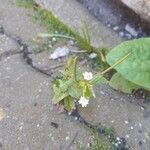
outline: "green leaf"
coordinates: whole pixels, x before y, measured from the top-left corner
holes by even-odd
[[[133,91],[134,90],[140,89],[141,87],[131,82],[124,78],[121,74],[117,73],[113,75],[109,83],[109,85],[113,88],[122,92],[131,94]]]
[[[79,99],[81,96],[82,90],[81,90],[76,82],[73,83],[75,84],[72,84],[68,90],[68,94],[72,97],[76,99]]]
[[[91,96],[91,91],[89,86],[87,84],[85,87],[85,91],[84,95],[87,99],[88,98]]]
[[[105,84],[108,83],[108,80],[104,77],[98,74],[97,74],[95,75],[94,75],[92,79],[89,83],[93,85],[101,84]]]
[[[76,56],[72,56],[72,58],[71,56],[67,62],[65,70],[65,73],[67,77],[72,78],[72,76],[74,80],[75,79],[76,81],[77,67],[77,57]]]
[[[70,111],[74,109],[75,107],[75,103],[72,98],[72,97],[69,96],[65,98],[64,101],[64,106],[67,111]]]
[[[66,92],[70,87],[73,83],[74,82],[71,78],[70,80],[64,81],[59,85],[59,87],[62,92]]]
[[[119,45],[113,49],[108,54],[106,58],[107,62],[111,65],[115,64],[115,63],[126,55],[126,54],[131,53],[123,62],[114,67],[123,77],[132,82],[145,88],[146,88],[150,89],[150,38],[140,38],[142,39],[138,39],[124,42]]]
[[[53,104],[57,104],[58,103],[66,97],[68,96],[68,93],[64,92],[61,91],[59,87],[55,86],[57,85],[55,83],[53,86],[54,94],[54,96],[52,100]]]

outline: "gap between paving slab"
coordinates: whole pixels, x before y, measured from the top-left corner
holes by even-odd
[[[40,6],[50,11],[63,22],[74,30],[80,32],[82,35],[81,31],[82,27],[83,29],[84,21],[87,23],[91,39],[91,42],[93,46],[98,47],[111,47],[111,48],[115,46],[123,40],[115,33],[108,28],[104,26],[101,22],[97,21],[88,11],[87,9],[83,7],[80,3],[74,0],[35,0]]]

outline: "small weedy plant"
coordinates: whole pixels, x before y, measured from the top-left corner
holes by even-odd
[[[102,72],[93,75],[92,72],[82,72],[78,70],[77,63],[77,57],[71,57],[68,61],[64,72],[61,77],[55,79],[53,86],[54,94],[53,103],[56,104],[61,105],[68,111],[72,111],[75,107],[78,102],[82,107],[86,107],[89,103],[90,98],[95,96],[93,88],[96,84],[100,84],[109,83],[113,87],[126,93],[131,93],[133,90],[142,88],[150,91],[150,38],[143,38],[139,39],[128,41],[122,43],[107,54],[106,59],[110,67]],[[102,76],[111,70],[115,68],[116,72],[109,81]]]
[[[98,73],[93,75],[92,72],[80,72],[82,71],[78,70],[77,63],[77,58],[76,56],[72,56],[68,61],[66,65],[65,71],[63,72],[62,73],[61,77],[58,78],[54,80],[53,89],[54,91],[53,104],[57,104],[64,107],[67,111],[71,111],[76,108],[76,103],[81,104],[82,107],[86,107],[89,103],[89,101],[91,97],[95,97],[95,94],[93,90],[93,86],[94,86],[97,84],[104,84],[108,83],[108,81],[103,75],[112,69],[112,68],[120,63],[126,59],[129,55],[130,54],[128,54],[123,57],[123,58],[119,60],[110,67],[102,72]]]
[[[81,104],[82,107],[86,107],[89,103],[90,98],[95,96],[93,89],[93,86],[99,83],[107,83],[108,81],[101,75],[96,74],[94,75],[90,72],[84,72],[82,73],[79,69],[78,71],[77,62],[77,57],[73,56],[68,60],[64,73],[63,71],[62,76],[54,80],[53,88],[54,92],[53,103],[56,104],[62,105],[68,111],[75,109],[76,103]]]

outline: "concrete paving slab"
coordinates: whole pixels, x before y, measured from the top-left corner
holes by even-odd
[[[8,58],[3,58],[0,62],[0,149],[5,150],[16,150],[29,149],[33,150],[42,149],[47,150],[52,149],[72,149],[76,150],[75,144],[71,148],[70,145],[73,138],[77,135],[77,140],[86,145],[91,137],[88,132],[73,119],[69,118],[64,115],[57,114],[51,102],[52,94],[51,83],[50,78],[38,72],[27,65],[19,53]],[[147,101],[144,108],[139,106],[133,98],[115,91],[107,86],[100,86],[96,88],[97,98],[89,103],[91,104],[87,108],[79,110],[81,115],[88,121],[94,124],[101,122],[103,125],[116,127],[115,128],[119,136],[124,136],[128,140],[129,144],[133,150],[150,150],[150,127],[149,123],[150,119],[150,105]],[[92,36],[93,46],[100,46],[104,45],[113,46],[122,40],[116,36],[116,35],[96,20],[82,7],[76,1],[68,0],[64,2],[64,0],[55,1],[52,0],[42,6],[47,6],[51,10],[67,24],[80,30],[82,19],[88,18],[90,31]],[[22,8],[18,8],[12,1],[8,0],[4,1],[0,0],[0,13],[1,11],[0,22],[9,33],[20,37],[31,46],[32,42],[29,41],[36,36],[38,32],[42,32],[44,29],[37,24],[33,23],[31,19],[27,15],[28,11]],[[41,62],[44,58],[44,64],[48,62],[46,53],[39,54],[36,60]],[[6,44],[3,49],[7,50]],[[71,19],[70,20],[68,14],[70,14]],[[77,9],[70,9],[75,7]],[[54,63],[50,63],[51,66]],[[83,18],[81,16],[83,13]]]
[[[100,86],[95,89],[96,93],[96,99],[94,99],[90,101],[90,105],[86,108],[80,108],[79,111],[82,117],[83,117],[89,122],[93,124],[96,124],[101,123],[109,127],[114,127],[118,134],[119,135],[126,138],[132,150],[142,150],[140,149],[149,150],[150,148],[150,137],[146,135],[150,135],[150,123],[149,125],[150,119],[150,115],[145,116],[150,109],[150,103],[145,104],[144,108],[138,105],[137,103],[137,99],[133,98],[132,96],[128,96],[124,94],[118,92],[112,89],[108,86]],[[142,145],[138,144],[142,142]]]
[[[15,50],[13,51],[18,51],[19,50],[19,46],[10,38],[4,34],[0,34],[0,55],[5,52],[11,51]]]
[[[53,95],[52,93],[51,84],[50,78],[38,72],[31,68],[31,66],[27,65],[21,54],[13,54],[8,57],[4,57],[0,61],[0,149],[5,150],[35,150],[40,149],[47,150],[51,149],[56,150],[63,149],[76,149],[76,145],[72,145],[72,141],[76,135],[76,141],[80,141],[83,145],[87,145],[89,139],[91,138],[89,133],[73,119],[70,118],[63,114],[62,115],[58,114],[53,105],[51,99]],[[13,36],[18,36],[31,47],[33,46],[31,39],[35,37],[40,32],[44,31],[46,29],[41,28],[39,24],[34,23],[32,19],[27,15],[30,10],[26,10],[22,8],[18,8],[15,3],[9,0],[4,1],[0,0],[0,24],[2,24],[6,32]],[[17,44],[9,37],[4,34],[0,37],[1,41],[0,48],[3,49],[2,54],[6,51],[10,52],[9,51],[13,49],[20,50]]]
[[[80,3],[74,0],[49,0],[51,1],[43,0],[35,0],[37,3],[48,10],[49,10],[57,17],[67,25],[73,29],[81,33],[81,30],[83,27],[85,21],[87,23],[91,39],[91,42],[93,46],[98,47],[114,47],[117,43],[121,42],[121,38],[114,32],[109,29],[110,28],[105,27],[102,23],[98,21],[89,13],[87,9],[83,7]]]
[[[149,23],[150,21],[150,1],[148,0],[133,0],[135,1],[131,0],[121,0],[123,3],[133,10],[138,14],[142,17],[140,18],[142,18],[148,21]]]
[[[22,8],[17,7],[16,2],[16,0],[4,0],[6,1],[0,0],[0,25],[2,25],[5,29],[5,30],[10,32],[14,35],[19,36],[21,36],[24,41],[28,43],[32,43],[32,39],[36,37],[38,33],[46,31],[47,30],[43,28],[45,27],[41,27],[40,24],[35,23],[31,17],[28,17],[29,14],[33,14],[33,11],[29,9]]]
[[[28,66],[24,62],[24,61],[20,55],[15,55],[10,57],[8,61],[2,60],[0,63],[0,90],[0,107],[5,115],[0,121],[0,142],[2,145],[2,150],[21,150],[26,149],[35,150],[39,149],[48,150],[50,149],[57,150],[61,149],[64,150],[70,145],[69,149],[76,149],[76,145],[72,145],[71,142],[76,134],[77,134],[76,140],[86,145],[89,139],[91,138],[88,132],[76,122],[72,119],[63,114],[59,115],[52,104],[52,92],[50,88],[51,84],[49,77],[43,75],[33,70]],[[57,125],[53,126],[52,127],[52,123]]]

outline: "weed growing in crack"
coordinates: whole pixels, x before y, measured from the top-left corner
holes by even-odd
[[[81,50],[85,50],[85,52],[90,54],[92,52],[98,53],[97,54],[101,61],[102,62],[107,65],[106,61],[104,60],[105,56],[104,54],[106,51],[105,52],[100,49],[94,48],[95,47],[91,46],[91,42],[87,25],[84,21],[84,24],[82,29],[81,29],[83,37],[79,32],[75,31],[66,25],[56,17],[52,14],[53,13],[49,11],[45,9],[44,9],[37,4],[34,0],[17,0],[18,7],[19,6],[25,7],[27,8],[31,8],[33,9],[35,13],[34,12],[33,18],[39,21],[48,29],[49,33],[43,34],[41,35],[44,36],[62,38],[69,38],[74,40],[78,43],[77,44]],[[55,33],[56,31],[57,33],[57,34]]]
[[[130,53],[126,55],[104,71],[100,73],[94,74],[94,75],[90,72],[84,72],[84,73],[79,70],[78,71],[77,62],[77,57],[71,57],[68,61],[64,72],[62,72],[62,76],[55,80],[54,79],[53,87],[54,95],[53,100],[53,104],[57,104],[64,107],[67,111],[71,111],[74,109],[76,109],[76,104],[81,104],[82,107],[86,107],[89,103],[89,101],[92,96],[95,97],[94,91],[93,90],[93,86],[97,84],[104,84],[108,83],[107,79],[103,77],[103,75],[112,69],[117,65],[124,61],[130,54]]]

